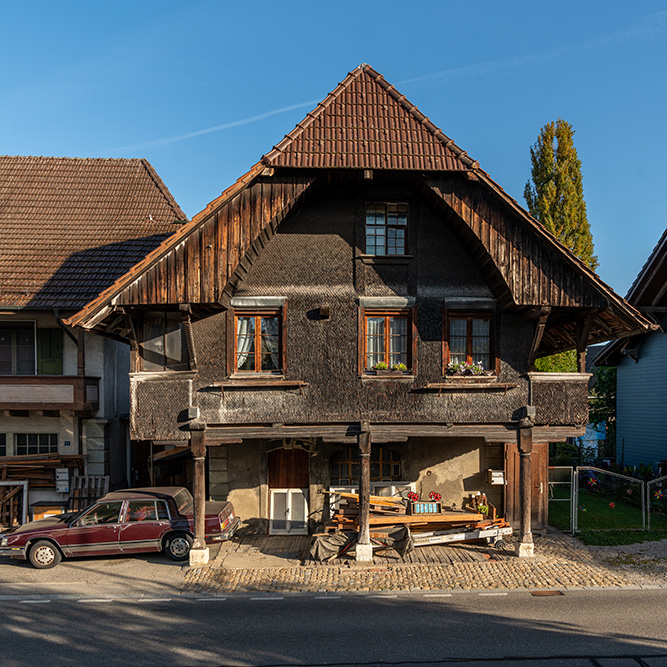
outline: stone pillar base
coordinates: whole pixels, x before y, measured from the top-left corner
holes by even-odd
[[[534,543],[530,542],[521,542],[517,544],[516,551],[515,553],[519,557],[534,557]]]
[[[209,550],[208,546],[204,548],[191,548],[189,556],[189,565],[192,567],[197,567],[202,566],[208,564],[210,556]]]
[[[356,552],[356,561],[369,562],[373,560],[373,550],[371,544],[360,544],[358,542],[355,548]]]

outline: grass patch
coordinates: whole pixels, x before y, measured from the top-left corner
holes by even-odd
[[[578,520],[579,536],[586,544],[597,545],[612,545],[631,544],[643,541],[664,539],[667,535],[667,515],[656,512],[651,513],[651,532],[641,531],[642,521],[641,509],[623,500],[590,494],[582,490],[579,497]],[[570,530],[570,502],[549,501],[549,523],[560,530],[566,531]],[[595,533],[591,531],[605,531],[600,533]]]
[[[636,531],[620,530],[598,531],[583,530],[576,536],[585,544],[595,546],[611,546],[626,545],[649,541],[657,541],[667,539],[667,530],[655,531]]]

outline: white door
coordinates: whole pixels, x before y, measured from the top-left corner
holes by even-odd
[[[270,510],[270,519],[269,534],[274,535],[308,535],[308,489],[271,489]]]

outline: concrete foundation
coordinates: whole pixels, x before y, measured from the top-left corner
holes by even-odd
[[[191,549],[189,556],[189,565],[192,567],[199,567],[208,564],[210,557],[209,547],[202,548],[204,549],[199,548],[195,549],[196,548]]]
[[[517,544],[516,551],[516,555],[523,558],[529,558],[534,557],[534,543],[522,542]]]
[[[356,561],[365,562],[369,562],[373,560],[373,550],[371,544],[357,544],[355,548],[356,552]]]

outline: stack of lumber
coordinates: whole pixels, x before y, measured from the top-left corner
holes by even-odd
[[[407,526],[412,533],[434,531],[466,526],[482,521],[487,518],[483,513],[467,510],[456,510],[444,507],[441,513],[425,515],[407,515],[406,510],[405,500],[378,496],[370,496],[370,516],[369,521],[371,533],[382,533],[389,526]],[[359,524],[359,494],[347,493],[335,493],[341,498],[339,507],[325,527],[328,532],[336,532],[358,530]]]
[[[83,465],[83,455],[68,455],[46,454],[44,455],[28,455],[22,456],[0,457],[0,480],[7,481],[15,480],[20,481],[27,480],[30,488],[39,487],[55,487],[55,469],[68,467],[81,469]]]

